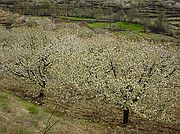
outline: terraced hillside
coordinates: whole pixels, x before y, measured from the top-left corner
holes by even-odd
[[[174,1],[174,2],[170,3],[172,2],[166,3],[167,2],[162,3],[158,3],[152,2],[141,5],[138,6],[138,10],[140,14],[144,17],[148,19],[152,19],[153,20],[157,18],[159,14],[163,13],[164,15],[165,13],[166,19],[166,23],[167,21],[170,25],[170,28],[174,34],[175,32],[178,37],[180,34],[180,7],[180,3]],[[171,4],[174,3],[174,5]]]
[[[20,15],[17,13],[15,14],[9,11],[6,11],[0,10],[0,25],[2,25],[8,27],[18,26],[22,24],[25,20],[24,16]]]
[[[149,22],[153,22],[158,16],[160,13],[164,13],[168,19],[167,20],[167,21],[170,25],[171,35],[175,35],[177,37],[179,36],[180,26],[180,4],[179,0],[162,0],[164,1],[156,0],[113,0],[109,1],[103,0],[27,0],[1,0],[0,3],[0,7],[6,10],[10,10],[10,11],[22,14],[33,15],[43,15],[47,16],[51,15],[56,17],[61,15],[66,16],[90,17],[95,18],[108,19],[115,14],[118,14],[114,17],[115,21],[118,17],[122,9],[125,14],[126,14],[124,19],[122,20],[128,21],[129,21],[128,15],[129,16],[135,16],[134,18],[137,23],[142,23],[143,19],[148,19]],[[136,10],[136,14],[133,13],[129,15],[128,12],[133,8],[137,9]]]

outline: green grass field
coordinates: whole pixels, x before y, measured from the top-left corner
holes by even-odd
[[[111,25],[115,25],[117,28],[124,30],[128,30],[140,32],[143,31],[143,27],[140,25],[132,23],[126,22],[118,22],[110,24],[109,22],[95,22],[93,23],[89,23],[88,26],[92,28],[110,28]]]
[[[91,28],[96,28],[94,29],[99,28],[110,28],[110,23],[106,22],[96,22],[92,23],[88,23],[88,26]]]
[[[127,22],[116,22],[116,26],[121,29],[125,29],[139,32],[143,31],[143,26],[142,26],[138,24],[131,23]]]
[[[65,16],[61,16],[58,18],[65,19],[75,21],[86,21],[88,22],[88,26],[91,28],[95,28],[93,29],[100,28],[110,28],[112,24],[113,25],[114,25],[118,28],[124,30],[128,30],[140,32],[143,31],[143,27],[141,25],[127,22],[119,22],[111,23],[111,24],[108,22],[97,22],[97,20],[92,18],[87,18],[73,17]]]

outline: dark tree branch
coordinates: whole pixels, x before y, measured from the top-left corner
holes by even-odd
[[[176,69],[174,68],[172,72],[165,76],[164,78],[168,78],[169,76],[173,75],[174,72],[175,74]]]

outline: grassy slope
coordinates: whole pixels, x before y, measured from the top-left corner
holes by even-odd
[[[46,124],[47,121],[51,114],[52,110],[45,108],[40,107],[24,100],[4,91],[0,90],[0,134],[32,134],[41,133],[45,130]],[[51,124],[55,122],[57,120],[59,120],[57,124],[53,125],[55,126],[47,133],[58,134],[67,134],[65,133],[72,134],[103,134],[107,133],[107,128],[104,126],[100,124],[92,123],[92,122],[80,119],[74,119],[61,114],[55,115],[57,116],[53,116],[50,121]]]

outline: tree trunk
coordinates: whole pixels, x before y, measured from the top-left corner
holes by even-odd
[[[142,27],[144,28],[144,33],[146,33],[146,26]]]
[[[40,84],[41,89],[40,90],[38,97],[44,97],[44,92],[46,85],[45,81],[42,81],[42,84]]]
[[[123,123],[124,125],[128,124],[128,119],[129,121],[128,117],[129,119],[129,109],[125,109],[127,110],[123,110]]]
[[[41,88],[38,96],[39,98],[44,97],[44,88]]]

